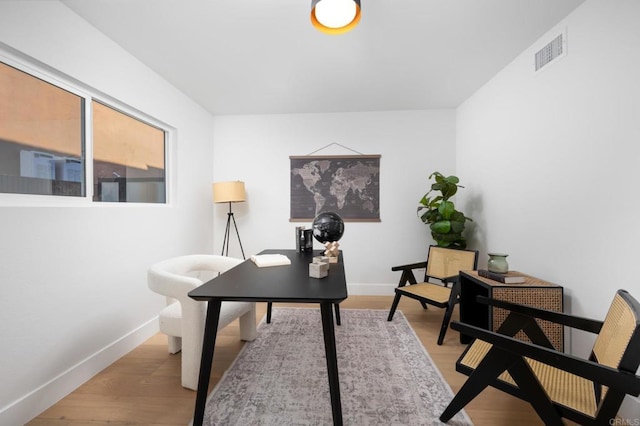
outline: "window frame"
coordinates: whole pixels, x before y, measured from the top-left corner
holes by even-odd
[[[169,169],[169,165],[170,135],[167,126],[149,116],[123,104],[115,105],[114,102],[103,101],[101,97],[93,96],[91,100],[89,108],[91,117],[91,149],[92,153],[91,162],[91,190],[86,192],[91,192],[89,197],[91,202],[96,204],[129,205],[166,205],[170,204],[169,191],[170,186]],[[165,202],[161,203],[125,202],[95,201],[93,199],[95,185],[93,179],[93,165],[94,161],[93,154],[93,103],[98,103],[122,114],[126,115],[147,125],[162,131],[164,135],[164,169],[165,177],[164,181],[165,187]],[[87,174],[90,172],[87,169]]]
[[[105,207],[126,206],[158,208],[160,206],[171,206],[173,199],[172,193],[174,173],[173,174],[174,141],[177,132],[175,128],[160,120],[79,81],[45,64],[24,55],[0,43],[0,61],[20,71],[83,98],[82,122],[84,141],[83,151],[84,174],[83,184],[85,188],[85,196],[69,196],[36,194],[0,193],[0,207],[7,206],[39,206],[43,207],[58,206],[98,206]],[[129,202],[116,202],[94,201],[93,162],[93,102],[97,102],[160,130],[164,132],[165,201],[161,203]]]

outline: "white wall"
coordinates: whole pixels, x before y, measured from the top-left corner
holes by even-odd
[[[146,269],[152,262],[178,254],[210,252],[212,246],[211,159],[212,117],[57,1],[2,1],[0,5],[0,42],[36,59],[177,129],[173,144],[173,200],[171,206],[108,206],[104,205],[11,207],[6,195],[0,201],[0,343],[0,424],[22,424],[158,330],[155,319],[164,298],[149,292],[146,283]]]
[[[588,0],[457,109],[457,172],[472,188],[463,195],[465,208],[477,219],[474,237],[484,250],[509,252],[510,267],[564,285],[568,310],[575,314],[602,319],[616,290],[622,287],[640,298],[640,282],[635,268],[639,253],[640,223],[636,217],[640,204],[636,195],[640,177],[640,28],[637,24],[640,2],[633,0]],[[533,54],[563,28],[568,30],[568,55],[537,74],[533,72]],[[574,354],[587,355],[593,340],[590,336],[574,334],[571,349]]]
[[[391,266],[424,260],[431,239],[427,228],[416,215],[417,204],[431,184],[426,180],[431,172],[453,173],[455,161],[455,123],[453,110],[428,111],[240,116],[219,116],[214,118],[214,181],[241,180],[245,182],[248,202],[234,204],[233,208],[246,256],[254,254],[266,248],[295,249],[295,226],[312,223],[289,222],[290,195],[289,156],[309,154],[329,144],[338,144],[361,153],[381,155],[380,187],[380,222],[347,222],[340,246],[344,253],[349,293],[390,294],[400,277],[391,271]],[[216,229],[223,229],[226,221],[227,205],[216,205],[214,213]],[[316,155],[353,155],[354,151],[333,145]],[[223,233],[217,231],[214,250],[221,250]],[[230,254],[240,255],[237,241],[232,238]],[[323,247],[315,241],[317,250]]]

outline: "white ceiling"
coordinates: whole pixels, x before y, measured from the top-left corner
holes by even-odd
[[[402,110],[456,107],[484,84],[501,69],[585,0],[362,0],[362,18],[355,30],[343,35],[325,35],[312,27],[309,17],[311,0],[61,0],[70,8],[213,114],[254,114]]]

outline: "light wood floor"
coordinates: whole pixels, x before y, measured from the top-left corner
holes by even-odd
[[[195,393],[180,386],[180,354],[172,355],[167,353],[166,337],[157,334],[100,373],[28,424],[32,426],[92,425],[186,425],[193,416]],[[423,310],[419,303],[403,297],[399,306],[409,321],[418,336],[454,392],[459,388],[467,377],[455,371],[455,363],[464,346],[459,343],[457,331],[449,330],[442,346],[437,346],[436,341],[444,310],[436,308]],[[467,406],[466,411],[476,425],[538,425],[542,424],[529,405],[504,393],[489,388]],[[238,338],[237,320],[219,333],[214,359],[211,386],[217,382],[243,345]],[[341,304],[341,309],[389,309],[393,297],[381,296],[351,296]],[[266,310],[266,303],[258,303],[258,320],[262,319]]]

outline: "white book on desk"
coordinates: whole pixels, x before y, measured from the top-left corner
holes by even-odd
[[[259,267],[266,267],[286,265],[292,264],[290,260],[287,256],[280,254],[264,254],[260,255],[255,255],[251,256],[251,260]]]

